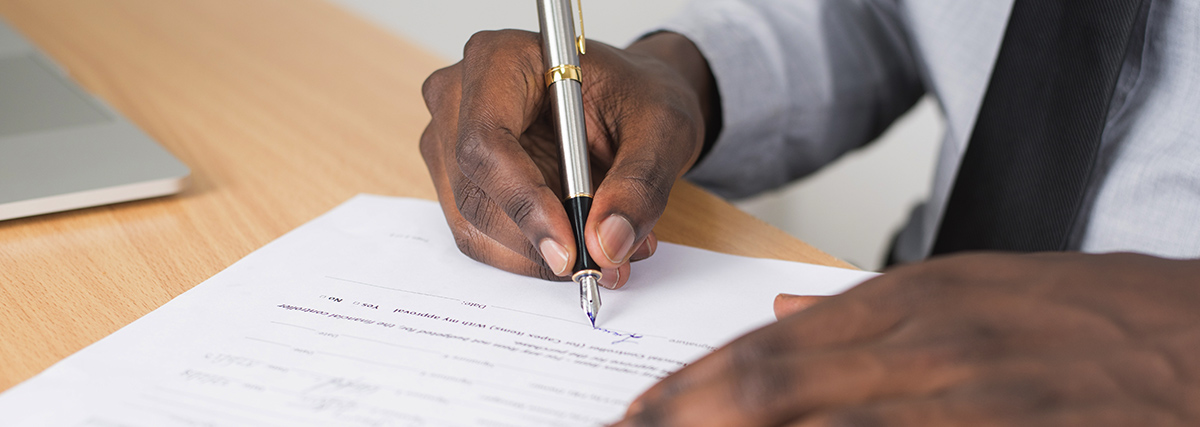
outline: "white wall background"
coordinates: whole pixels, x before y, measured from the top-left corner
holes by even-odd
[[[869,147],[852,153],[818,173],[778,191],[736,203],[744,210],[823,250],[866,269],[878,269],[892,235],[903,223],[911,207],[927,196],[932,178],[936,148],[944,128],[935,103],[926,98],[884,136]],[[477,30],[515,28],[537,31],[536,3],[529,0],[332,0],[392,31],[450,60],[459,60],[464,42]],[[687,0],[585,0],[583,6],[587,37],[623,47],[645,31],[686,5]]]

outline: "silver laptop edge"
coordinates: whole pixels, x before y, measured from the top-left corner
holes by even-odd
[[[101,100],[91,95],[71,80],[65,71],[13,30],[4,20],[0,19],[0,220],[10,219],[174,194],[186,187],[190,170],[138,128]]]

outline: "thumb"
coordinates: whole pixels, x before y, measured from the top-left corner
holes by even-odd
[[[613,268],[629,261],[635,250],[644,245],[654,226],[665,210],[671,189],[687,167],[697,159],[700,145],[699,132],[679,130],[670,133],[664,129],[688,129],[685,117],[659,117],[653,122],[628,127],[621,132],[639,136],[622,141],[615,155],[612,166],[606,173],[596,191],[588,221],[586,233],[588,250],[602,267]]]
[[[777,319],[781,319],[804,310],[822,301],[828,297],[822,296],[779,294],[774,301],[774,309]]]

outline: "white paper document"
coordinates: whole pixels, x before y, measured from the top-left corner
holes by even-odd
[[[359,196],[269,244],[153,312],[0,395],[0,426],[597,426],[618,419],[632,399],[655,382],[738,336],[773,320],[772,303],[776,293],[836,294],[873,274],[797,263],[737,257],[663,243],[652,259],[635,264],[633,278],[623,290],[603,290],[598,329],[593,329],[580,308],[577,285],[516,276],[470,260],[459,252],[436,203],[378,196]]]

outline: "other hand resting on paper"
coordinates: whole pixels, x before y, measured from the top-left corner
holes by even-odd
[[[549,109],[539,37],[536,33],[511,30],[478,33],[466,44],[463,61],[431,74],[422,90],[432,118],[419,143],[448,223],[461,250],[472,258],[515,273],[546,278],[566,277],[576,257],[573,234],[561,201],[559,158]],[[586,124],[595,182],[599,182],[585,232],[589,251],[606,272],[601,284],[613,289],[622,285],[629,279],[629,261],[648,258],[657,247],[652,228],[664,210],[672,184],[697,160],[704,144],[706,117],[714,114],[701,107],[713,104],[709,90],[715,85],[703,58],[689,40],[673,33],[660,33],[641,40],[624,50],[589,40],[587,54],[581,57]]]
[[[738,340],[652,387],[632,405],[628,416],[619,426],[1022,426],[1169,426],[1200,425],[1200,260],[1177,261],[1132,254],[1091,255],[1069,254],[1004,255],[980,254],[945,258],[897,269],[835,297],[794,303],[785,298],[775,305],[780,311],[801,310]]]

